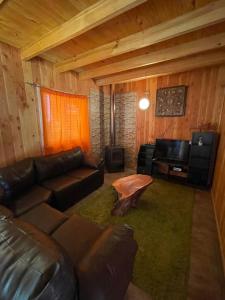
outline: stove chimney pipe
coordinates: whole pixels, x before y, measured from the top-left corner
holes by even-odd
[[[110,85],[110,144],[111,146],[115,146],[115,114],[115,85],[113,84],[114,85]]]

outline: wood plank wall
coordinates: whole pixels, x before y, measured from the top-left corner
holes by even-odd
[[[137,149],[139,149],[140,144],[147,142],[153,142],[157,138],[166,138],[191,139],[191,134],[193,130],[197,130],[201,126],[209,123],[212,128],[218,129],[221,116],[223,101],[220,94],[223,93],[222,83],[224,80],[224,75],[225,65],[217,67],[205,68],[188,72],[144,80],[122,84],[116,86],[116,92],[137,92],[137,99],[140,99],[146,91],[150,93],[149,95],[151,103],[150,109],[146,111],[142,111],[138,109],[138,102],[137,105],[137,137],[136,139]],[[188,90],[186,106],[186,114],[182,117],[155,117],[156,89],[162,87],[175,86],[178,85],[188,85]]]
[[[54,70],[52,63],[40,58],[36,58],[32,60],[23,63],[24,75],[26,83],[27,82],[35,83],[48,88],[59,90],[70,93],[74,93],[86,95],[89,95],[90,89],[99,90],[92,80],[88,80],[79,82],[77,76],[75,72],[68,72],[57,74]]]
[[[0,116],[0,166],[3,166],[9,163],[40,152],[40,147],[39,134],[36,115],[36,106],[32,98],[28,99],[26,96],[23,75],[22,66],[18,50],[5,44],[0,43],[0,105],[1,109]]]
[[[205,68],[189,72],[118,85],[116,87],[116,92],[136,92],[139,98],[143,96],[145,91],[150,91],[151,106],[149,110],[145,112],[138,110],[138,103],[136,103],[137,111],[137,127],[136,150],[138,150],[140,144],[154,141],[156,137],[187,139],[191,139],[191,132],[200,126],[209,123],[220,133],[221,137],[218,151],[216,167],[212,192],[215,210],[220,236],[222,251],[225,259],[225,186],[224,182],[225,172],[225,87],[225,65],[217,67]],[[39,126],[39,118],[37,110],[37,99],[34,88],[23,82],[34,82],[46,87],[63,90],[72,93],[84,94],[89,95],[91,89],[98,90],[93,81],[78,82],[75,73],[69,72],[59,75],[55,74],[52,64],[42,59],[35,59],[30,62],[22,64],[19,51],[15,48],[2,43],[0,43],[0,103],[1,107],[0,118],[0,166],[4,166],[12,162],[23,158],[29,156],[41,154]],[[184,84],[189,86],[187,99],[186,116],[177,118],[158,118],[154,117],[156,93],[156,89],[160,87],[173,86],[179,84]]]
[[[222,111],[220,124],[219,128],[220,136],[220,143],[217,155],[217,159],[214,177],[214,181],[212,191],[213,203],[216,216],[217,226],[219,233],[220,242],[221,248],[223,254],[223,258],[224,274],[225,272],[225,86],[224,86],[223,103],[224,103]],[[225,72],[224,74],[224,81],[225,79]]]
[[[136,103],[137,109],[137,124],[136,151],[138,151],[140,144],[148,142],[154,142],[156,138],[191,139],[192,131],[197,129],[203,125],[208,124],[220,133],[220,142],[218,152],[212,191],[212,195],[220,240],[221,247],[224,261],[224,271],[225,269],[225,185],[224,181],[225,175],[225,65],[221,65],[172,75],[116,85],[116,92],[137,92],[137,100],[144,96],[145,91],[150,91],[151,107],[146,111],[142,111],[138,109],[138,103]],[[183,117],[155,117],[156,90],[158,88],[178,85],[188,85],[188,90],[186,110],[186,115]]]
[[[41,146],[39,117],[38,108],[37,95],[34,87],[24,82],[36,83],[49,88],[58,89],[70,93],[89,95],[90,89],[98,89],[92,80],[78,82],[75,72],[67,72],[59,75],[55,74],[52,64],[42,59],[37,58],[29,62],[22,63],[20,56],[20,52],[15,48],[0,42],[0,105],[1,109],[0,114],[0,167],[21,159],[25,157],[39,155],[41,152]]]

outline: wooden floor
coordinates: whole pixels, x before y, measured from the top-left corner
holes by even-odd
[[[192,241],[191,248],[191,254],[190,271],[188,289],[188,300],[225,300],[225,282],[221,258],[214,214],[210,193],[205,191],[195,190],[195,200],[193,214]],[[126,300],[151,300],[148,296],[138,288],[131,284],[127,293]],[[112,181],[116,179],[129,174],[133,172],[129,171],[125,173],[114,173],[105,175],[105,186],[111,185]]]
[[[210,193],[196,190],[195,193],[195,201],[193,215],[192,240],[191,253],[191,261],[189,283],[189,299],[204,300],[220,300],[225,299],[225,283],[220,252],[216,225]]]

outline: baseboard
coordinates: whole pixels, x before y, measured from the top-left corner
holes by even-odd
[[[225,249],[223,249],[222,243],[221,232],[220,234],[220,229],[217,217],[215,205],[214,201],[214,197],[212,189],[211,190],[211,195],[213,207],[214,214],[216,222],[216,226],[219,239],[219,244],[220,250],[222,261],[223,266],[224,278],[225,280],[225,252],[224,254],[225,250]]]

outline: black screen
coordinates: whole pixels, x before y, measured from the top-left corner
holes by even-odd
[[[188,161],[189,151],[189,141],[181,140],[175,140],[161,139],[157,139],[156,141],[155,158],[159,159],[168,160],[172,160],[186,162]]]

